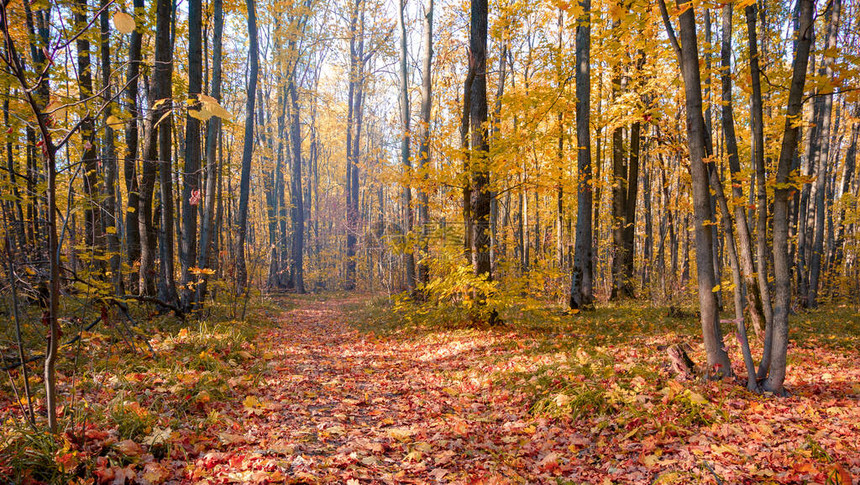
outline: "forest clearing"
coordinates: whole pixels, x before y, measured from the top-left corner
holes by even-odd
[[[0,4],[0,416],[0,484],[363,483],[695,483],[860,484],[860,72],[860,0],[3,0]]]

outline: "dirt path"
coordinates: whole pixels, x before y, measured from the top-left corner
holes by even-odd
[[[502,351],[496,338],[410,341],[379,339],[358,332],[347,325],[342,310],[347,301],[309,302],[280,316],[278,328],[261,336],[260,347],[267,360],[263,381],[248,387],[241,414],[245,419],[236,419],[234,433],[221,433],[222,451],[208,453],[196,462],[207,478],[237,481],[288,481],[314,483],[507,483],[533,482],[534,475],[524,468],[523,458],[540,452],[528,440],[534,429],[521,421],[514,402],[491,402],[505,399],[505,394],[489,392],[491,384],[486,375],[470,366],[476,357]]]

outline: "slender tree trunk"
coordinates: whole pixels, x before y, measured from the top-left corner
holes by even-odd
[[[245,247],[248,225],[248,210],[250,195],[250,176],[252,159],[254,147],[254,124],[255,102],[259,64],[259,56],[255,0],[246,0],[248,16],[247,21],[250,44],[249,59],[249,73],[246,104],[246,119],[245,123],[238,212],[238,224],[236,254],[236,290],[238,295],[245,294],[248,277],[245,256]]]
[[[787,187],[789,179],[791,165],[798,145],[799,126],[795,121],[800,114],[811,41],[814,4],[814,0],[799,0],[799,24],[797,32],[797,41],[783,137],[778,166],[774,199],[773,238],[775,289],[774,313],[772,323],[772,346],[764,348],[770,352],[769,364],[769,373],[763,385],[764,390],[779,394],[784,394],[788,340],[788,317],[790,310],[791,284],[790,277],[790,261],[788,261],[788,197],[791,189]]]
[[[200,236],[197,268],[211,268],[211,248],[214,243],[214,235],[217,230],[214,226],[215,220],[215,208],[217,185],[220,173],[216,150],[221,129],[221,117],[212,117],[208,122],[205,141],[206,177],[206,188],[204,194],[204,209]],[[212,65],[211,86],[209,95],[217,101],[221,102],[222,66],[222,42],[224,18],[222,0],[213,0],[212,7],[214,11],[214,25],[212,45]],[[196,302],[201,305],[206,297],[208,274],[203,273],[197,288]]]
[[[696,233],[696,251],[698,290],[700,306],[700,317],[707,358],[707,374],[719,377],[732,375],[731,363],[724,347],[719,326],[719,316],[714,289],[717,283],[715,276],[712,256],[713,246],[713,226],[706,222],[713,220],[708,173],[704,163],[707,150],[706,128],[702,111],[702,94],[698,60],[699,60],[694,9],[690,6],[680,14],[680,49],[668,20],[668,15],[664,15],[669,32],[678,53],[684,83],[686,104],[686,121],[693,194],[694,218]],[[661,1],[661,6],[665,13],[665,4]]]
[[[828,88],[829,92],[818,91],[820,97],[815,101],[821,103],[821,121],[811,163],[813,163],[816,169],[814,236],[812,247],[808,282],[807,306],[815,308],[817,304],[822,255],[824,247],[825,199],[825,183],[827,179],[827,165],[830,148],[831,126],[831,119],[833,100],[832,88]],[[829,81],[833,76],[834,56],[829,53],[837,49],[837,39],[841,10],[841,0],[832,0],[829,4],[826,12],[827,26],[824,54],[819,74]]]
[[[754,4],[746,7],[745,11],[747,20],[750,58],[750,71],[752,88],[751,103],[752,160],[756,175],[757,212],[756,237],[757,263],[757,276],[760,294],[766,322],[765,337],[766,343],[770,334],[768,327],[773,317],[768,284],[768,272],[769,251],[767,239],[767,230],[768,210],[766,188],[766,171],[764,155],[764,144],[763,115],[759,60],[756,26],[756,6]]]
[[[471,213],[471,194],[472,190],[470,160],[470,137],[469,139],[472,89],[476,73],[476,67],[473,55],[470,50],[469,57],[469,65],[466,78],[464,82],[463,101],[460,128],[460,142],[463,160],[463,168],[462,213],[464,225],[464,253],[467,260],[471,261],[473,223]]]
[[[363,40],[359,25],[363,7],[362,0],[353,0],[350,21],[350,75],[348,91],[348,114],[346,139],[347,161],[347,181],[346,185],[347,199],[346,216],[347,222],[345,284],[345,289],[352,290],[356,288],[356,250],[358,227],[358,150],[360,137],[358,120],[361,102],[360,100],[363,83]]]
[[[434,0],[427,0],[427,5],[424,10],[422,73],[421,108],[421,126],[418,163],[420,186],[418,192],[418,222],[420,229],[419,260],[417,270],[417,281],[419,285],[426,286],[429,282],[429,268],[425,259],[429,257],[429,201],[428,188],[426,180],[430,157],[430,140],[432,97],[432,82],[433,26]]]
[[[591,307],[593,298],[593,283],[592,196],[593,186],[591,160],[590,117],[590,84],[591,80],[590,61],[590,18],[591,0],[581,0],[582,15],[577,19],[575,59],[577,154],[577,216],[576,233],[569,305],[573,311]]]
[[[292,243],[291,248],[291,285],[297,293],[305,293],[303,256],[304,252],[304,213],[302,182],[301,129],[299,111],[297,82],[295,72],[290,77],[288,88],[290,103],[290,138],[292,154],[291,196]],[[295,40],[293,40],[289,49],[293,52],[297,52]]]
[[[189,285],[196,276],[191,273],[190,268],[198,263],[198,204],[193,202],[201,198],[201,124],[199,119],[193,116],[194,112],[200,109],[200,102],[194,99],[202,92],[202,68],[203,64],[202,47],[202,0],[188,0],[188,98],[195,101],[189,107],[185,122],[185,153],[181,207],[182,223],[180,256],[182,292],[182,306],[187,307],[191,302],[193,292]]]
[[[84,192],[87,202],[87,206],[85,210],[85,242],[87,246],[92,248],[94,256],[100,255],[104,248],[103,232],[101,227],[99,163],[96,141],[94,121],[91,114],[87,111],[80,123],[82,151],[82,162],[84,166]],[[93,94],[93,88],[90,49],[90,42],[86,36],[79,36],[76,41],[79,94],[81,102],[86,102]],[[89,7],[86,0],[76,0],[77,4],[74,15],[75,29],[79,31],[85,29],[89,19]],[[94,257],[93,267],[97,268],[101,266]]]
[[[406,4],[405,0],[399,0],[398,24],[400,32],[400,55],[399,64],[400,84],[399,99],[402,134],[401,139],[400,159],[406,182],[402,190],[402,202],[405,228],[404,233],[405,238],[409,242],[413,230],[414,220],[412,205],[411,183],[412,167],[410,150],[411,134],[410,105],[408,89],[407,50],[407,43],[404,13]],[[408,293],[413,296],[415,292],[415,264],[414,249],[408,242],[405,247],[404,257],[406,284]]]
[[[732,6],[727,4],[722,10],[721,80],[722,84],[722,125],[732,181],[732,196],[735,201],[743,201],[743,193],[737,142],[735,130],[732,99],[731,60]],[[755,275],[751,239],[745,209],[742,203],[737,202],[733,204],[737,230],[738,253],[746,289],[747,310],[757,335],[762,336],[765,323],[760,291]]]
[[[160,195],[161,231],[160,249],[161,259],[160,277],[158,288],[160,300],[171,303],[178,303],[178,296],[175,281],[175,245],[176,231],[178,222],[175,217],[173,167],[173,133],[172,100],[173,50],[175,43],[175,37],[171,35],[167,51],[166,68],[159,80],[162,84],[161,91],[164,97],[155,99],[164,99],[165,114],[158,124],[158,162]],[[175,22],[175,11],[171,4],[171,22]]]
[[[129,280],[129,293],[136,294],[139,290],[139,270],[137,266],[141,258],[140,221],[140,192],[137,169],[137,156],[139,152],[139,126],[138,91],[142,50],[142,26],[139,22],[130,36],[129,55],[125,96],[130,119],[125,123],[125,138],[126,150],[123,167],[127,197],[127,207],[125,211],[126,222],[125,226],[126,238],[127,263],[132,269]],[[135,17],[140,18],[145,14],[143,0],[134,0],[134,11]]]
[[[117,156],[116,152],[114,128],[108,121],[113,113],[110,103],[112,90],[111,84],[110,23],[107,7],[107,0],[101,0],[100,26],[102,94],[102,98],[106,106],[103,112],[103,119],[105,123],[102,156],[102,163],[105,175],[105,191],[103,216],[106,218],[101,229],[106,235],[109,267],[115,294],[120,295],[124,293],[121,269],[121,242],[118,236],[118,232],[121,220],[117,213]]]

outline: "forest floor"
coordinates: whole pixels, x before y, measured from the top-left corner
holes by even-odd
[[[666,319],[664,311],[609,307],[584,316],[524,308],[506,315],[506,325],[483,328],[405,319],[401,309],[366,298],[342,297],[325,300],[318,296],[283,299],[285,309],[269,309],[271,324],[248,336],[224,326],[157,334],[151,341],[153,352],[138,359],[114,359],[113,367],[91,369],[72,389],[86,404],[77,423],[67,428],[63,446],[52,448],[36,438],[14,440],[6,433],[0,472],[18,473],[24,482],[51,481],[113,483],[497,483],[853,483],[860,479],[860,320],[853,310],[836,308],[809,318],[795,317],[788,385],[792,398],[751,395],[738,382],[677,381],[669,371],[665,345],[689,341],[694,359],[704,359],[696,338],[696,318]],[[739,372],[741,359],[733,339],[726,340]],[[54,463],[53,474],[36,469]],[[33,453],[42,446],[42,463]],[[823,330],[818,322],[832,322]]]

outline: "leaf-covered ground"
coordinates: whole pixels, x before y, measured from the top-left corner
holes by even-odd
[[[135,363],[136,372],[93,371],[96,377],[74,392],[103,412],[103,421],[89,420],[68,429],[64,446],[45,453],[63,466],[52,477],[30,471],[30,481],[47,479],[107,483],[827,483],[857,483],[860,476],[860,359],[857,315],[846,309],[795,319],[789,373],[790,399],[751,395],[735,382],[677,382],[668,369],[665,344],[691,342],[694,360],[704,358],[695,338],[696,318],[664,318],[661,312],[609,307],[588,315],[566,316],[540,310],[509,313],[504,326],[481,328],[410,320],[394,306],[369,306],[359,299],[308,299],[275,317],[276,322],[245,341],[227,328],[160,334],[152,340],[154,354]],[[737,366],[741,364],[736,344],[726,339]],[[13,448],[7,432],[7,457]]]

